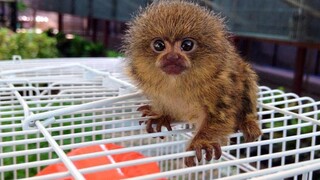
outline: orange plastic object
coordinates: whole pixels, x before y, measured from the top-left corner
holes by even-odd
[[[156,173],[160,172],[160,170],[157,163],[153,162],[154,163],[150,163],[133,166],[114,169],[97,172],[89,174],[84,174],[85,180],[115,180],[122,179],[150,174]],[[131,160],[145,158],[142,154],[135,152],[130,152],[128,153],[118,154],[101,157],[93,158],[89,158],[82,160],[75,161],[73,162],[78,169],[86,168],[96,166],[103,165]],[[108,144],[104,145],[99,145],[81,148],[76,149],[71,151],[66,155],[71,156],[85,154],[109,150],[122,148],[121,146],[113,144]],[[64,172],[69,170],[65,167],[63,163],[59,163],[57,164],[51,165],[45,168],[38,173],[37,176],[45,175],[60,172]],[[67,178],[63,178],[58,180],[70,180],[74,178],[69,177]]]

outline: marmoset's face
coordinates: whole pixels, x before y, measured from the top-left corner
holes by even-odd
[[[195,40],[191,38],[187,37],[182,39],[178,39],[171,41],[169,37],[156,37],[155,39],[151,41],[150,46],[150,47],[153,51],[156,57],[155,66],[160,69],[164,72],[169,75],[178,75],[185,71],[186,70],[191,67],[191,63],[189,57],[187,56],[197,49],[197,44]]]

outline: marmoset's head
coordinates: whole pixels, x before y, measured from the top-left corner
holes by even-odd
[[[138,76],[142,74],[146,74],[157,76],[176,76],[187,75],[188,72],[206,70],[211,71],[217,68],[224,63],[226,51],[230,48],[230,43],[228,42],[224,26],[221,19],[210,11],[193,3],[179,0],[174,1],[162,0],[153,3],[139,13],[128,25],[129,28],[125,36],[124,45],[124,51],[129,62],[129,69],[132,76]]]

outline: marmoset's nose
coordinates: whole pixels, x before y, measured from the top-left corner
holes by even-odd
[[[179,59],[180,57],[177,53],[171,52],[167,54],[165,58],[170,61],[174,61]]]

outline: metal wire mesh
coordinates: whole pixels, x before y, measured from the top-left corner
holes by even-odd
[[[159,133],[147,134],[139,121],[145,120],[136,109],[143,104],[149,103],[140,92],[136,91],[127,78],[121,74],[121,59],[64,59],[58,60],[11,62],[0,63],[0,179],[67,179],[71,177],[78,179],[88,179],[88,175],[109,170],[116,170],[121,173],[124,169],[147,163],[155,162],[161,172],[136,177],[128,176],[122,178],[141,179],[155,179],[159,178],[176,179],[246,179],[250,178],[263,179],[280,179],[284,178],[299,179],[312,179],[319,176],[320,162],[319,127],[320,103],[308,97],[300,97],[295,94],[271,89],[267,87],[260,87],[258,112],[259,120],[264,135],[256,142],[244,143],[242,133],[235,133],[230,136],[230,143],[222,148],[223,154],[221,159],[208,162],[204,161],[200,163],[195,167],[188,168],[184,167],[184,157],[193,156],[194,152],[185,152],[185,147],[192,135],[192,130],[191,126],[181,123],[174,124],[174,130],[170,132],[166,131]],[[110,163],[89,167],[81,168],[75,164],[80,161],[95,158],[110,158],[132,152],[139,152],[144,158]],[[45,167],[52,166],[58,163],[64,163],[66,170],[40,176],[39,174]],[[97,146],[101,147],[101,151],[70,156],[69,153],[78,148]],[[119,144],[122,148],[109,150],[102,147],[106,144]],[[154,137],[164,136],[164,139]]]

